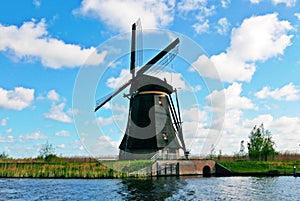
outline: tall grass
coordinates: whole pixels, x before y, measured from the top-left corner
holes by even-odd
[[[113,170],[102,164],[97,162],[85,163],[68,163],[70,162],[59,163],[32,162],[15,163],[14,162],[0,162],[0,177],[33,178],[119,178],[128,176],[124,173]]]
[[[142,177],[147,176],[151,169],[152,161],[148,160],[117,161],[105,162],[97,162],[93,159],[73,159],[57,158],[51,162],[46,162],[42,160],[36,159],[14,159],[0,160],[0,177],[31,178],[122,178],[132,176],[130,173],[140,170],[147,167],[147,172],[143,175],[133,175],[135,176]],[[76,162],[69,162],[74,161]]]

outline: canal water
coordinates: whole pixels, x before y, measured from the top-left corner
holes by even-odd
[[[173,177],[153,179],[128,179],[124,180],[114,179],[96,179],[92,180],[80,179],[0,179],[0,200],[52,200],[107,200],[111,201],[116,200],[206,200],[254,200],[258,201],[263,200],[278,200],[282,201],[291,200],[300,200],[300,178],[288,177],[283,176],[279,177],[212,177],[208,178],[196,177],[183,177],[177,178]]]

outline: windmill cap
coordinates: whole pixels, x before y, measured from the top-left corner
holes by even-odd
[[[147,91],[160,91],[170,94],[174,91],[172,86],[165,81],[153,76],[147,75],[141,75],[138,79],[134,80],[131,87],[131,91],[133,92],[138,91],[138,92]]]

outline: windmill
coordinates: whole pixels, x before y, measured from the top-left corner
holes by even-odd
[[[166,80],[162,80],[152,75],[146,74],[151,69],[152,72],[158,72],[172,61],[176,55],[178,50],[179,39],[177,38],[162,50],[142,67],[137,70],[136,66],[136,55],[142,51],[136,51],[136,46],[142,42],[137,41],[137,34],[141,29],[136,29],[141,27],[139,20],[132,25],[130,64],[130,71],[133,77],[112,93],[96,102],[95,112],[121,92],[126,88],[130,86],[129,94],[125,95],[129,100],[129,112],[127,125],[125,133],[120,145],[119,146],[119,160],[140,159],[149,159],[157,156],[164,159],[177,159],[179,155],[179,149],[183,150],[186,158],[188,158],[189,153],[186,149],[182,133],[182,122],[180,114],[177,92]],[[176,103],[176,108],[171,95],[175,93]]]

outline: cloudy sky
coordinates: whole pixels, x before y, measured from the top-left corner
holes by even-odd
[[[110,0],[57,1],[29,0],[20,1],[12,0],[1,4],[0,10],[0,152],[4,152],[13,157],[37,157],[40,146],[48,141],[55,147],[56,153],[65,156],[85,156],[89,154],[106,155],[114,155],[118,153],[118,146],[122,137],[127,118],[127,105],[126,98],[118,97],[96,113],[94,122],[82,122],[80,126],[94,124],[102,131],[103,135],[97,136],[80,130],[73,120],[82,114],[80,108],[74,106],[74,87],[78,81],[78,76],[83,66],[93,66],[104,69],[105,73],[99,80],[91,102],[95,103],[96,100],[117,88],[128,73],[128,55],[123,55],[112,63],[108,60],[112,54],[116,54],[117,47],[105,45],[118,35],[126,42],[129,51],[128,33],[132,24],[140,17],[144,31],[144,48],[153,44],[153,39],[147,42],[147,29],[153,29],[149,32],[155,35],[155,29],[165,30],[169,38],[156,47],[163,48],[178,34],[182,43],[178,50],[192,55],[184,46],[185,37],[202,48],[203,52],[196,57],[188,59],[187,63],[176,59],[166,71],[159,74],[179,89],[183,119],[184,133],[188,147],[194,155],[203,153],[204,147],[214,147],[217,153],[221,149],[223,154],[232,154],[238,151],[241,140],[247,141],[252,127],[263,123],[266,129],[270,130],[278,151],[300,152],[300,59],[299,55],[300,49],[300,0],[243,0],[239,1],[223,0],[218,1],[212,0],[164,1]],[[217,80],[223,87],[215,88],[207,83],[211,80]],[[154,54],[150,51],[144,55],[144,64]],[[88,136],[93,140],[93,145],[87,140]]]

